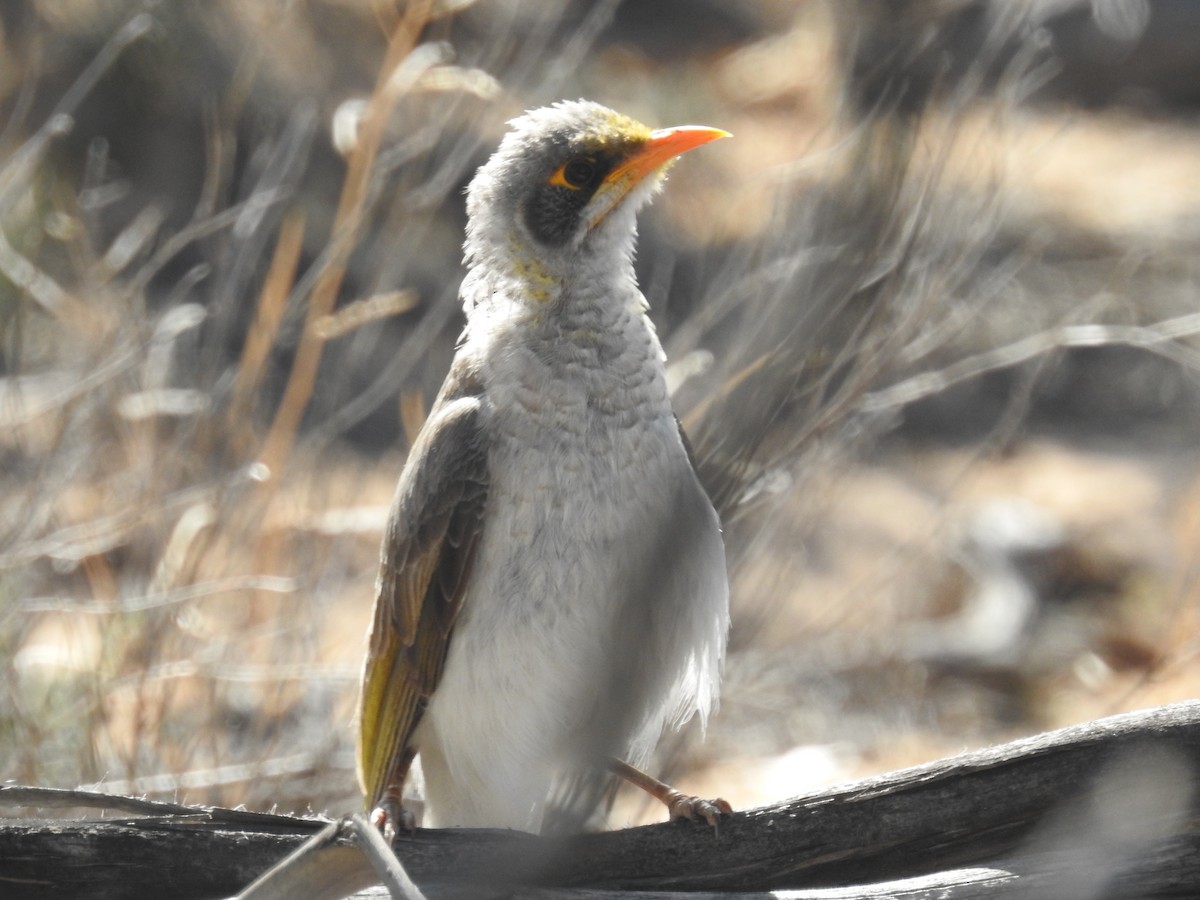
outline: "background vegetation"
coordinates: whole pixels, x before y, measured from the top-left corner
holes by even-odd
[[[1181,2],[818,1],[572,2],[333,0],[148,4],[125,0],[33,0],[0,10],[0,779],[285,810],[355,810],[351,715],[383,521],[406,447],[446,369],[458,330],[462,189],[518,111],[563,97],[589,96],[654,124],[713,123],[737,136],[687,159],[643,222],[639,270],[671,359],[677,400],[727,524],[736,612],[723,704],[704,741],[665,750],[686,787],[747,805],[1050,727],[1194,695],[1199,672],[1197,591],[1200,148],[1196,4]],[[617,825],[646,814],[630,797],[610,817]]]

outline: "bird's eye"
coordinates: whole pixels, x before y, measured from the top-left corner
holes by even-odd
[[[579,157],[568,161],[558,168],[549,180],[550,185],[565,187],[574,190],[580,190],[591,185],[596,176],[598,169],[596,162],[592,159],[587,157]]]

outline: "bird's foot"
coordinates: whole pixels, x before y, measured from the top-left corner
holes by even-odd
[[[708,799],[684,794],[672,789],[661,799],[666,804],[671,820],[692,820],[703,819],[717,832],[720,818],[733,812],[731,805],[722,798]]]
[[[682,793],[669,785],[619,759],[615,759],[610,762],[611,771],[624,780],[638,787],[665,804],[672,820],[684,819],[691,820],[703,819],[718,834],[720,816],[732,813],[732,807],[727,801],[721,798],[710,800]]]
[[[371,812],[370,817],[371,824],[380,830],[385,840],[389,845],[393,843],[399,829],[409,833],[415,830],[415,816],[403,806],[398,797],[386,796],[380,802]]]

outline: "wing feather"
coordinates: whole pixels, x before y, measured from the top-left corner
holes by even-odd
[[[361,687],[357,755],[359,781],[369,808],[377,804],[389,788],[399,788],[414,753],[412,737],[441,676],[453,627],[462,605],[480,535],[488,485],[486,445],[481,423],[482,399],[465,391],[453,373],[413,448],[398,484],[383,544],[375,607]]]

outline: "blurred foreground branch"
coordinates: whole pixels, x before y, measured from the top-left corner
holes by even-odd
[[[715,835],[706,826],[672,823],[566,838],[538,838],[519,833],[472,830],[419,831],[398,839],[395,854],[428,897],[478,895],[481,886],[519,896],[586,896],[685,891],[711,895],[787,889],[791,898],[967,898],[1031,896],[1193,897],[1200,882],[1200,829],[1194,785],[1200,772],[1200,701],[1121,715],[796,798],[781,804],[734,814]],[[374,871],[351,824],[215,808],[193,808],[78,792],[9,786],[0,788],[0,802],[9,807],[105,807],[130,817],[73,822],[14,819],[0,827],[0,881],[7,897],[217,897],[230,895],[321,831],[320,838],[288,860],[310,897],[342,897],[375,882]],[[252,896],[285,896],[261,891]]]

